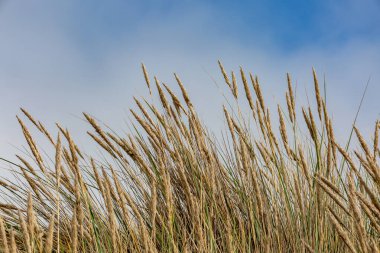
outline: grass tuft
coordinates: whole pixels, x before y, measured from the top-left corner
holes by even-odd
[[[216,138],[200,119],[188,93],[177,74],[175,78],[182,94],[177,94],[167,85],[154,78],[160,103],[156,104],[134,98],[138,109],[132,110],[134,130],[127,135],[119,135],[98,123],[90,114],[83,114],[91,129],[88,133],[105,155],[100,159],[90,156],[78,148],[69,131],[57,125],[56,141],[44,126],[22,108],[23,117],[17,117],[30,151],[30,157],[17,156],[20,163],[9,162],[18,181],[0,180],[0,186],[3,196],[0,205],[0,252],[201,252],[380,252],[380,183],[379,120],[375,124],[373,140],[367,141],[354,125],[353,130],[360,146],[356,149],[337,143],[324,97],[320,92],[317,75],[313,68],[316,108],[296,106],[295,92],[289,73],[287,77],[286,106],[277,105],[278,122],[271,117],[258,78],[240,68],[241,84],[233,72],[230,78],[222,64],[218,62],[228,90],[235,101],[222,108],[228,128],[222,140]],[[45,156],[28,127],[28,121],[50,142],[55,159]],[[142,64],[143,73],[150,95],[154,91],[146,69]],[[238,96],[238,85],[242,85],[245,96]],[[242,108],[246,105],[251,112],[244,114]]]

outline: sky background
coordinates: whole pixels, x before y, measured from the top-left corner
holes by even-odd
[[[25,145],[15,115],[20,114],[19,107],[24,107],[33,115],[46,124],[49,130],[55,131],[54,123],[59,122],[70,129],[82,147],[86,145],[85,129],[89,129],[80,112],[86,111],[107,123],[114,129],[127,131],[126,127],[133,96],[142,97],[148,94],[140,67],[141,62],[145,63],[151,76],[157,75],[160,80],[174,87],[173,71],[180,75],[204,121],[213,127],[223,120],[220,107],[223,102],[220,92],[226,92],[217,64],[219,58],[228,70],[238,70],[240,65],[245,69],[259,75],[264,93],[269,103],[281,102],[286,88],[285,72],[290,72],[297,87],[297,96],[300,103],[307,102],[306,92],[311,95],[313,86],[311,68],[314,66],[321,80],[326,79],[329,105],[339,136],[346,138],[366,83],[371,78],[369,87],[358,122],[359,127],[369,136],[375,122],[380,116],[380,0],[258,1],[169,1],[66,0],[62,1],[40,0],[28,1],[0,0],[0,156],[15,161],[13,153],[22,151]]]

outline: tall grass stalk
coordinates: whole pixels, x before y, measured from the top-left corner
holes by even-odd
[[[84,119],[90,124],[88,134],[105,154],[102,158],[92,157],[79,149],[69,131],[57,124],[57,132],[52,134],[23,108],[23,117],[17,117],[30,151],[30,157],[17,156],[18,161],[9,162],[18,181],[0,180],[3,197],[0,204],[0,252],[215,252],[380,252],[380,191],[379,140],[380,122],[376,121],[373,140],[366,140],[354,125],[352,134],[356,135],[360,146],[356,150],[338,143],[335,137],[331,118],[326,108],[326,96],[321,95],[317,75],[313,68],[316,109],[296,105],[295,91],[288,73],[287,78],[286,105],[277,107],[278,121],[270,113],[258,78],[240,68],[241,84],[233,71],[231,77],[220,61],[219,66],[230,93],[235,102],[222,107],[228,129],[222,139],[217,139],[201,120],[193,103],[178,75],[174,76],[182,94],[176,94],[168,85],[161,83],[155,76],[152,82],[144,65],[142,69],[150,95],[154,92],[151,82],[155,83],[159,104],[135,98],[137,109],[131,110],[133,130],[126,135],[113,132],[102,126],[90,114],[84,114]],[[55,159],[45,156],[41,150],[29,124],[51,143],[51,149],[55,154]],[[242,107],[248,105],[250,112],[245,114]]]

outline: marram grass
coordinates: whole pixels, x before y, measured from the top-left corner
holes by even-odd
[[[380,122],[376,121],[372,140],[365,140],[358,129],[354,127],[359,149],[352,149],[344,143],[339,144],[334,136],[334,128],[319,87],[317,77],[313,70],[315,91],[316,108],[304,107],[297,104],[289,74],[286,104],[270,115],[257,77],[240,69],[240,73],[229,75],[219,62],[222,74],[234,101],[222,108],[225,116],[226,133],[222,139],[217,140],[200,120],[191,99],[179,77],[174,75],[182,94],[175,94],[168,86],[150,78],[143,65],[143,73],[150,92],[158,93],[160,104],[135,99],[137,110],[132,110],[134,131],[126,135],[108,131],[88,114],[83,114],[92,129],[88,134],[103,151],[103,158],[91,157],[77,147],[69,131],[58,124],[56,134],[50,132],[23,109],[23,117],[17,117],[30,151],[30,157],[17,156],[18,160],[12,164],[13,172],[19,181],[1,180],[0,227],[0,252],[196,252],[380,252],[380,191],[379,140]],[[32,126],[48,139],[55,156],[45,156],[30,132]],[[249,113],[241,113],[243,103],[249,109]]]

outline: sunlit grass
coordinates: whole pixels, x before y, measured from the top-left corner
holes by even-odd
[[[373,139],[366,142],[357,128],[353,129],[361,149],[352,149],[344,143],[339,145],[334,135],[334,128],[314,71],[314,80],[316,108],[304,107],[297,104],[289,74],[285,105],[281,105],[270,115],[258,78],[240,69],[240,73],[228,75],[223,66],[219,64],[232,99],[222,108],[227,128],[222,139],[217,139],[199,119],[197,111],[179,78],[174,75],[182,94],[177,95],[166,85],[154,78],[154,86],[144,66],[143,73],[150,92],[156,87],[160,104],[135,99],[137,111],[132,110],[134,131],[125,136],[107,130],[88,114],[83,115],[93,129],[87,133],[103,151],[106,158],[91,157],[77,147],[69,131],[58,125],[58,133],[52,134],[26,111],[22,111],[29,124],[36,128],[50,143],[55,156],[50,158],[43,154],[22,117],[18,119],[30,151],[30,157],[18,157],[19,161],[12,164],[13,172],[19,181],[0,180],[4,203],[0,203],[0,252],[229,252],[379,252],[380,232],[380,213],[379,120],[374,125]],[[243,113],[242,106],[249,108],[249,113]]]

